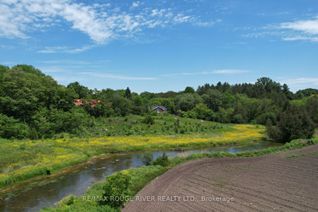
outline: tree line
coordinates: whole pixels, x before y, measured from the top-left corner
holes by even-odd
[[[17,65],[12,67],[0,66],[0,137],[21,139],[26,138],[36,139],[41,138],[50,138],[65,133],[76,135],[84,135],[92,127],[96,126],[99,120],[106,117],[125,116],[130,114],[143,115],[149,115],[152,106],[159,105],[166,107],[170,113],[178,116],[227,123],[252,123],[266,125],[269,137],[274,140],[285,142],[297,138],[307,138],[312,136],[318,124],[318,90],[314,89],[301,90],[295,93],[291,92],[286,84],[281,84],[265,77],[259,79],[254,83],[247,83],[231,85],[228,83],[206,84],[197,88],[187,87],[182,91],[176,92],[171,91],[162,93],[143,92],[139,94],[132,91],[128,88],[120,90],[107,89],[97,90],[88,88],[77,82],[64,86],[59,84],[53,79],[32,66],[26,65]],[[80,106],[73,104],[76,98],[84,102]],[[96,101],[92,106],[91,101]]]

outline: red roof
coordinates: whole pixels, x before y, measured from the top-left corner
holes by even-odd
[[[90,100],[78,99],[74,99],[73,103],[74,103],[75,106],[79,106],[88,105],[88,104],[92,107],[97,107],[95,106],[101,103],[101,100],[95,99]]]

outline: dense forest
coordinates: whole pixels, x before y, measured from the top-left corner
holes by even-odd
[[[0,138],[28,139],[51,138],[68,135],[85,136],[92,128],[97,129],[106,117],[127,116],[132,114],[145,116],[145,121],[151,125],[153,112],[152,107],[157,105],[166,107],[168,113],[178,116],[225,123],[252,123],[266,125],[268,134],[271,139],[284,142],[297,138],[307,138],[312,136],[318,124],[318,90],[314,89],[301,90],[295,93],[291,92],[286,84],[282,85],[266,77],[260,78],[254,83],[247,83],[231,85],[227,83],[206,84],[195,89],[187,86],[184,91],[176,92],[155,93],[145,92],[139,94],[132,91],[128,88],[121,90],[104,89],[102,90],[90,89],[76,82],[70,84],[66,86],[60,85],[53,79],[32,66],[24,65],[19,65],[12,67],[0,66]],[[103,134],[102,130],[98,134]]]

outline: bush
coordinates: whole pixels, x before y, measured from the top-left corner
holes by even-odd
[[[152,116],[151,115],[147,115],[143,120],[143,123],[150,125],[153,125],[155,122]]]
[[[60,201],[58,203],[59,206],[68,205],[68,206],[74,204],[74,202],[76,198],[77,197],[73,195],[69,195],[65,197]]]
[[[124,174],[121,172],[118,173],[107,178],[107,180],[103,188],[104,192],[102,196],[104,198],[99,202],[101,206],[102,205],[108,205],[112,207],[117,208],[122,207],[123,205],[127,200],[130,196],[130,192],[129,187],[131,183],[131,177],[128,175]]]
[[[199,103],[190,111],[182,113],[183,116],[189,118],[195,118],[205,120],[212,120],[214,116],[214,115],[213,111],[208,108],[205,104],[201,103]]]
[[[264,113],[258,116],[257,116],[255,120],[257,124],[261,124],[263,125],[267,124],[268,119],[269,120],[273,123],[275,123],[275,122],[277,118],[276,119],[276,114],[273,112],[266,112],[268,113]]]
[[[317,128],[318,126],[318,96],[313,96],[307,100],[306,105],[306,109],[311,118]]]
[[[167,166],[169,165],[169,161],[168,156],[164,153],[163,152],[162,156],[158,157],[157,159],[152,162],[152,165],[159,165],[165,167],[163,166]]]
[[[278,121],[276,126],[272,126],[271,123],[267,123],[267,133],[270,139],[281,142],[288,142],[294,139],[298,139],[302,138],[304,139],[311,138],[314,133],[314,125],[307,113],[302,107],[289,106],[286,110],[279,114]]]
[[[30,133],[30,129],[29,128],[26,124],[22,123],[15,119],[2,114],[0,114],[0,137],[5,138],[14,138],[21,139],[29,137]]]
[[[153,161],[153,157],[151,153],[146,153],[142,156],[142,160],[143,164],[147,166],[151,165],[152,161]]]

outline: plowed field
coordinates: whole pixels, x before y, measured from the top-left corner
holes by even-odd
[[[233,158],[205,159],[188,162],[170,170],[154,180],[138,193],[135,200],[128,203],[122,211],[142,211],[146,212],[165,211],[245,211],[318,211],[318,144],[301,149],[273,154],[255,158]]]

